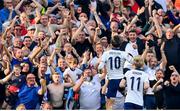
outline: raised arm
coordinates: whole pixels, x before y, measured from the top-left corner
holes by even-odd
[[[163,81],[163,79],[160,79],[160,81],[159,79],[153,87],[152,86],[153,92],[156,92],[162,89],[162,86],[160,85]]]
[[[75,12],[74,3],[73,1],[69,4],[70,6],[71,17],[72,17],[74,21],[78,21],[77,20],[75,16]]]
[[[149,12],[150,18],[152,15],[152,5],[154,4],[153,0],[149,0],[148,10]]]
[[[41,10],[43,7],[40,3],[35,0],[32,0],[35,4],[39,11],[41,11]]]
[[[156,17],[156,10],[153,10],[153,21],[155,25],[155,27],[157,31],[158,37],[161,38],[162,36],[162,31],[158,21]]]
[[[43,95],[46,91],[47,87],[46,89],[46,80],[45,79],[41,79],[40,81],[41,87],[38,91],[39,96],[40,95]]]
[[[33,51],[29,56],[30,61],[33,61],[33,57],[34,58],[40,53],[44,46],[43,44],[42,46],[42,41],[40,39],[40,45],[35,49],[37,50],[33,50]]]
[[[179,31],[180,33],[180,31],[177,30],[180,29],[180,24],[176,25],[173,29],[173,31],[176,35]]]
[[[138,18],[138,16],[144,12],[145,10],[145,8],[143,7],[139,10],[138,8],[137,14],[132,20],[128,26],[127,27],[127,32],[133,24],[137,22]]]
[[[16,6],[15,8],[15,12],[19,15],[21,14],[20,10],[19,10],[25,0],[21,0]]]
[[[145,45],[145,49],[142,54],[141,56],[143,60],[145,60],[147,53],[149,49],[149,47],[146,41]]]
[[[92,5],[90,8],[92,12],[94,15],[96,21],[105,31],[106,29],[106,28],[104,24],[102,22],[99,16],[96,11],[96,7],[95,9]]]
[[[9,75],[10,71],[11,71],[10,66],[10,62],[9,61],[5,61],[6,63],[6,69],[4,70],[4,74],[7,75]]]
[[[2,44],[5,52],[9,58],[10,62],[12,60],[13,56],[12,55],[7,48],[4,43]]]
[[[172,23],[176,25],[180,24],[180,20],[176,19],[171,10],[172,10],[174,6],[171,0],[168,2],[166,2],[167,4],[166,3],[167,7],[167,13],[168,17]]]
[[[90,37],[88,38],[90,43],[94,42],[93,41],[93,36],[94,36],[92,32],[89,27],[88,27],[86,23],[84,23],[84,26],[88,33]]]
[[[47,15],[51,14],[52,12],[60,6],[62,5],[59,3],[58,3],[52,7],[49,8],[46,12]]]
[[[91,44],[95,44],[101,39],[99,38],[100,32],[101,31],[99,27],[96,27],[95,32],[93,39],[93,43]]]
[[[170,67],[169,65],[169,69],[173,71],[174,72],[175,72],[179,73],[174,66],[175,65],[171,65]]]
[[[165,42],[163,42],[160,49],[162,58],[162,63],[161,61],[160,67],[161,69],[165,69],[167,62],[166,56],[164,52],[164,48]]]
[[[68,75],[64,78],[69,82],[65,82],[64,85],[64,87],[71,87],[75,85],[75,84],[72,79],[70,75],[69,77]]]
[[[46,8],[48,5],[48,0],[41,0],[41,4],[45,6]]]
[[[52,74],[56,72],[55,71],[54,69],[56,69],[52,66],[53,64],[53,62],[56,52],[57,49],[54,49],[49,59],[48,58],[48,63],[47,61],[49,68],[50,66],[50,70]]]
[[[10,61],[12,60],[12,56],[6,46],[6,39],[7,33],[10,29],[10,27],[6,29],[6,30],[3,34],[1,41],[1,43],[3,47],[5,52],[8,56]]]
[[[76,40],[75,40],[78,36],[80,32],[81,32],[84,27],[83,21],[81,19],[81,25],[80,26],[73,35],[71,41],[72,44],[76,44]]]
[[[14,73],[15,72],[12,72],[4,78],[0,80],[0,84],[4,84],[9,81]]]
[[[73,86],[73,90],[74,92],[78,92],[79,91],[81,86],[85,80],[87,78],[83,76],[81,76],[81,77],[77,83]]]

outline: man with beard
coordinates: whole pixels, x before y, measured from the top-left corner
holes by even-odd
[[[86,110],[84,109],[91,110],[89,109],[93,110],[96,110],[100,108],[101,106],[101,98],[100,93],[101,89],[101,85],[100,81],[105,78],[105,73],[101,74],[97,74],[97,71],[93,68],[89,67],[84,70],[83,74],[79,80],[78,80],[73,88],[74,91],[77,92],[79,91],[80,96],[79,99],[80,105],[80,109]]]

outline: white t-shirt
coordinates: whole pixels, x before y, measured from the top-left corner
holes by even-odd
[[[101,88],[100,80],[100,76],[98,74],[94,76],[92,80],[93,81],[88,82],[88,81],[83,82],[83,83],[80,88],[80,95],[79,99],[80,105],[80,109],[95,110],[100,108],[101,100],[100,92]],[[77,82],[79,82],[78,80]]]
[[[130,42],[126,45],[125,49],[125,53],[126,52],[130,54],[134,56],[132,57],[139,55],[138,50],[133,48],[133,44],[135,43]],[[127,68],[132,69],[132,64],[127,61],[126,61],[124,65],[124,68]]]
[[[109,80],[112,79],[120,79],[124,77],[123,72],[124,64],[126,60],[130,62],[131,64],[133,61],[133,60],[131,56],[127,53],[126,52],[114,49],[110,50],[109,50],[103,53],[100,65],[99,65],[98,69],[102,69],[104,66],[105,64],[106,66],[107,72],[107,76]]]
[[[98,57],[96,56],[90,61],[90,65],[95,66],[98,64]]]
[[[147,66],[146,65],[145,71],[148,75],[148,79],[151,81],[156,80],[156,78],[155,74],[156,70],[160,68],[159,64],[158,66],[157,66],[154,68],[153,69]],[[146,94],[150,95],[154,95],[154,94],[153,90],[150,86],[146,92]]]
[[[167,11],[166,0],[155,0],[156,2],[160,4],[165,12]]]
[[[133,70],[135,69],[131,70],[130,70],[125,73],[126,80],[127,84],[127,94],[125,99],[125,103],[128,102],[133,103],[138,105],[143,106],[143,96],[144,84],[145,82],[149,83],[148,77],[146,73],[142,71],[138,70]]]
[[[83,71],[78,68],[74,68],[76,69],[72,70],[68,67],[69,68],[65,69],[64,74],[64,76],[68,74],[70,74],[68,75],[72,78],[73,82],[76,82],[78,80],[78,76],[79,76],[83,73],[81,72]]]

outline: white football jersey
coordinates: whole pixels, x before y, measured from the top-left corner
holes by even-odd
[[[143,106],[143,95],[144,87],[144,83],[147,83],[145,82],[149,83],[148,76],[148,74],[144,72],[139,70],[133,70],[135,69],[131,70],[130,70],[125,73],[125,75],[127,86],[127,94],[125,99],[125,103],[128,102],[133,103],[138,105]]]
[[[133,59],[129,54],[123,51],[121,51],[116,49],[112,49],[110,50],[109,50],[103,53],[100,65],[99,65],[98,69],[102,69],[104,66],[105,65],[106,65],[107,73],[107,77],[109,80],[112,79],[122,79],[124,76],[123,72],[124,64],[126,60],[130,62],[131,63],[132,63]]]

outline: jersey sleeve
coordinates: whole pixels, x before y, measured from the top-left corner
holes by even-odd
[[[68,73],[68,69],[66,69],[63,74],[63,76],[67,75]]]
[[[104,66],[107,61],[108,55],[107,57],[107,52],[104,52],[102,56],[101,61],[98,67],[98,69],[103,69]]]
[[[77,70],[77,75],[80,75],[84,72],[82,70],[78,69]]]
[[[130,63],[132,64],[133,62],[133,57],[129,54],[125,52],[124,51],[124,55],[123,53],[125,59]]]
[[[107,53],[108,52],[104,52],[102,56],[101,61],[105,63],[107,60],[107,56],[108,58]]]
[[[124,78],[127,78],[129,71],[128,71],[124,74]]]
[[[144,82],[150,83],[149,82],[148,74],[146,73],[144,73]]]

